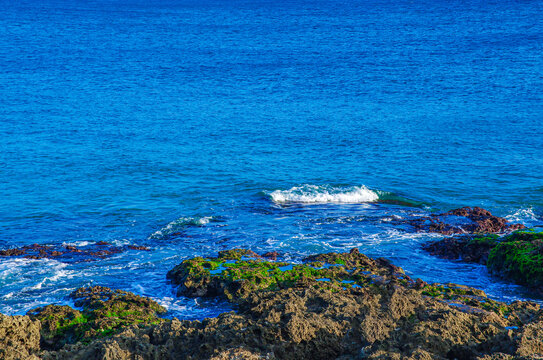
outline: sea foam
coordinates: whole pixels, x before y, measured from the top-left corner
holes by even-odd
[[[364,186],[338,187],[310,185],[295,186],[288,190],[276,190],[269,193],[272,201],[278,204],[293,203],[319,204],[328,203],[341,203],[350,204],[374,202],[379,199],[379,195],[374,191]]]
[[[150,235],[148,239],[160,239],[168,236],[174,233],[179,231],[188,226],[203,226],[209,223],[213,218],[210,216],[203,217],[182,217],[175,220],[169,223],[164,227]]]

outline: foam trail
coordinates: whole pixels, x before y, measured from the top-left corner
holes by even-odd
[[[199,217],[195,218],[191,217],[182,217],[171,222],[161,229],[155,232],[149,236],[149,239],[159,239],[172,234],[179,231],[183,228],[189,226],[202,226],[208,224],[213,218],[209,216],[204,217]]]
[[[328,203],[339,203],[352,204],[374,202],[379,199],[379,195],[365,186],[339,187],[326,186],[308,185],[301,185],[303,186],[294,187],[288,190],[276,190],[268,194],[274,202],[278,204],[293,203],[319,204]]]
[[[534,226],[539,226],[543,225],[543,220],[536,212],[532,206],[527,208],[522,208],[517,210],[512,214],[504,217],[511,222],[519,222],[529,227]]]

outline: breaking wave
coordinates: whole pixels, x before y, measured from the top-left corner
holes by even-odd
[[[341,203],[350,204],[374,202],[379,201],[379,196],[377,192],[370,189],[365,186],[340,187],[311,185],[295,186],[288,190],[276,190],[268,193],[273,202],[278,204],[295,203],[317,204],[330,203]]]

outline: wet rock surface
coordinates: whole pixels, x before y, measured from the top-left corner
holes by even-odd
[[[438,257],[453,260],[461,260],[470,263],[475,263],[486,264],[491,250],[497,243],[498,235],[491,234],[484,236],[456,236],[443,239],[437,241],[433,241],[423,244],[422,248],[431,254]]]
[[[93,244],[83,246],[63,245],[48,245],[34,244],[12,249],[0,250],[0,256],[5,257],[17,257],[31,259],[42,259],[47,258],[69,263],[73,263],[101,259],[129,250],[149,251],[149,247],[135,245],[117,246],[112,245],[106,242],[101,241]]]
[[[525,229],[501,237],[493,234],[475,236],[453,237],[427,243],[422,248],[439,257],[450,259],[457,259],[467,262],[472,262],[484,264],[494,274],[511,280],[519,284],[527,286],[543,294],[543,233],[532,229]]]
[[[159,310],[152,301],[132,294],[99,287],[79,289],[71,295],[75,305],[84,309],[78,310],[67,307],[42,308],[31,315],[42,323],[42,341],[40,357],[46,359],[393,359],[535,359],[543,357],[543,311],[538,304],[529,302],[501,303],[487,298],[483,291],[457,284],[428,284],[419,279],[413,279],[385,259],[372,259],[358,252],[322,254],[308,257],[298,264],[266,260],[249,251],[238,249],[220,253],[217,257],[188,259],[167,274],[174,284],[179,284],[179,293],[191,296],[223,297],[235,304],[236,312],[223,313],[216,318],[194,321],[167,320],[138,322],[133,320],[152,315],[155,320]],[[55,348],[44,346],[45,338],[58,335],[58,322],[64,333],[77,334],[75,320],[85,315],[106,321],[116,307],[138,309],[139,316],[125,322],[117,309],[116,331],[99,336],[84,333],[77,341],[67,341]]]
[[[479,207],[464,207],[444,213],[396,221],[403,224],[407,224],[411,226],[417,231],[423,231],[436,233],[440,233],[445,235],[460,234],[484,234],[499,233],[523,229],[525,225],[519,224],[511,224],[507,219],[495,216],[488,211]]]

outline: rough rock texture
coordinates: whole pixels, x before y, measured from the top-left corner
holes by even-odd
[[[136,325],[146,325],[157,324],[162,321],[157,315],[166,311],[153,300],[127,292],[98,286],[88,288],[81,288],[73,292],[70,296],[78,307],[82,307],[83,311],[75,310],[68,306],[50,305],[32,310],[27,313],[31,319],[40,321],[42,325],[41,334],[41,344],[44,349],[58,350],[66,344],[74,343],[83,340],[89,341],[90,339],[102,337],[117,333],[127,326]]]
[[[355,286],[360,287],[374,281],[399,281],[395,274],[401,275],[402,281],[411,281],[407,276],[403,276],[403,270],[391,264],[385,259],[373,260],[353,249],[350,253],[341,254],[331,253],[312,256],[305,259],[306,264],[293,264],[265,261],[259,258],[241,258],[246,255],[245,250],[237,249],[226,252],[219,252],[219,257],[207,259],[199,257],[192,259],[186,260],[167,273],[167,277],[175,284],[179,284],[178,295],[193,297],[209,297],[222,296],[234,302],[238,302],[257,290],[276,290],[294,287],[302,287],[315,286],[322,287],[335,291]]]
[[[453,260],[461,260],[470,263],[475,263],[486,264],[491,250],[497,243],[498,236],[490,233],[489,235],[476,237],[470,236],[458,236],[446,238],[441,240],[428,242],[421,247],[431,254],[443,258]]]
[[[67,342],[61,349],[44,351],[39,355],[44,359],[118,360],[127,359],[342,359],[543,359],[543,311],[538,304],[529,302],[502,303],[491,300],[480,290],[453,284],[429,284],[406,276],[401,269],[382,259],[371,259],[355,250],[342,254],[332,253],[308,257],[303,264],[276,263],[257,258],[246,258],[250,253],[237,250],[223,253],[214,258],[196,258],[184,262],[171,271],[170,278],[181,283],[182,291],[195,296],[197,292],[227,298],[235,304],[237,312],[224,313],[216,318],[194,321],[167,320],[139,327],[137,321],[125,322],[106,336],[84,336],[74,343]],[[71,323],[81,314],[109,309],[101,312],[106,320],[117,299],[132,299],[142,309],[155,309],[150,300],[127,293],[96,287],[76,291],[72,296],[77,306],[83,306],[83,312],[71,309],[58,316],[42,310],[44,329],[42,339],[52,332],[50,323]]]
[[[63,350],[43,354],[46,359],[341,359],[536,359],[542,357],[543,312],[536,303],[518,302],[509,305],[491,300],[480,290],[453,284],[430,284],[409,278],[402,270],[383,259],[370,259],[356,250],[343,254],[324,254],[308,257],[303,264],[272,263],[261,259],[248,259],[237,250],[211,258],[197,258],[184,262],[171,271],[170,278],[181,283],[182,292],[194,296],[198,293],[227,298],[236,304],[237,312],[224,313],[216,318],[199,321],[180,321],[176,319],[145,328],[129,327],[112,337],[64,346]]]
[[[36,355],[40,349],[40,322],[31,320],[28,316],[7,316],[0,314],[0,359],[7,360],[22,360],[39,359]]]
[[[45,359],[236,359],[371,359],[474,359],[483,355],[495,356],[499,353],[511,356],[520,355],[532,360],[541,355],[542,338],[537,336],[542,325],[538,322],[519,328],[508,328],[518,317],[511,308],[508,319],[492,311],[463,309],[424,295],[415,290],[390,285],[377,288],[369,288],[359,292],[352,289],[339,293],[313,288],[293,288],[277,291],[263,291],[249,296],[240,308],[239,314],[225,313],[216,318],[190,322],[175,320],[144,329],[130,328],[111,338],[96,340],[88,344],[69,345],[59,352],[46,354]],[[540,313],[539,307],[534,307],[529,314],[533,317]]]
[[[528,286],[543,293],[543,232],[538,232],[532,229],[528,229],[514,232],[502,237],[496,235],[453,237],[427,243],[422,248],[437,256],[450,259],[457,259],[467,262],[474,262],[485,264],[492,273],[512,280],[519,284]]]
[[[525,225],[519,224],[510,224],[506,219],[492,215],[489,211],[478,207],[464,207],[440,214],[434,214],[413,219],[403,220],[401,221],[407,223],[414,227],[417,231],[423,231],[439,233],[447,235],[468,233],[471,234],[485,234],[498,233],[523,229]]]

